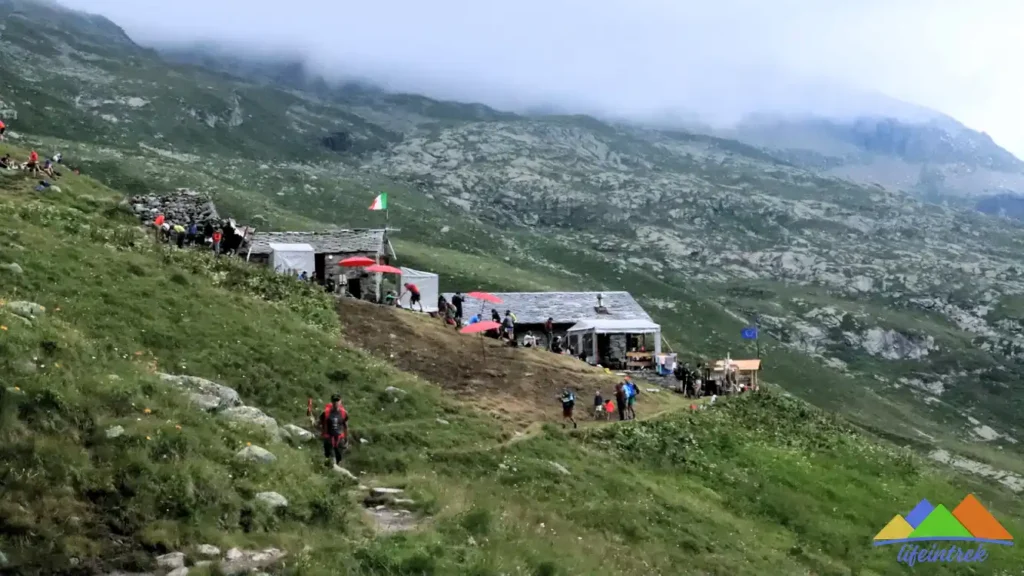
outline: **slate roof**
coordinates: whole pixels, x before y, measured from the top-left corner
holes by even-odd
[[[483,303],[486,314],[494,307],[503,315],[505,310],[511,310],[516,316],[519,324],[543,324],[550,316],[556,324],[572,324],[585,319],[647,320],[652,321],[650,317],[628,292],[538,292],[492,293],[503,300],[502,304]],[[476,313],[479,309],[480,301],[466,298],[465,311]],[[608,313],[597,313],[597,294],[602,294],[602,303]],[[454,293],[444,293],[445,298],[450,301]]]
[[[390,251],[386,241],[384,229],[352,229],[346,230],[303,232],[255,232],[250,242],[252,247],[251,253],[257,255],[268,254],[272,252],[270,243],[291,244],[308,244],[314,247],[317,254],[374,253],[388,254]]]

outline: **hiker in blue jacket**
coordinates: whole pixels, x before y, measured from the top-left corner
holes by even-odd
[[[625,378],[624,389],[626,396],[626,410],[628,419],[635,419],[636,416],[634,408],[636,397],[638,393],[638,389],[635,383],[632,382],[631,377],[627,375]]]
[[[565,420],[572,422],[574,428],[577,428],[577,424],[573,417],[573,413],[575,401],[575,395],[569,388],[564,389],[560,398],[563,410],[563,429],[566,425]]]

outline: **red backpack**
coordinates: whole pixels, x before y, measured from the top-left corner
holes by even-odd
[[[347,412],[343,406],[339,404],[339,410],[333,410],[333,404],[329,404],[325,406],[324,412],[323,433],[326,436],[337,436],[344,437],[344,425],[347,418]]]

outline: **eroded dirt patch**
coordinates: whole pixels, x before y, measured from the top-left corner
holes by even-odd
[[[576,390],[578,411],[585,408],[594,392],[599,389],[607,396],[612,393],[617,377],[570,357],[553,354],[544,350],[507,347],[495,340],[476,335],[463,335],[440,321],[418,313],[343,298],[338,304],[345,341],[393,364],[401,370],[413,373],[438,385],[478,408],[498,415],[513,416],[529,413],[536,415],[558,411],[557,395],[566,387]]]

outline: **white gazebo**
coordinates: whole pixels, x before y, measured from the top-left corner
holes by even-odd
[[[273,271],[284,274],[295,275],[304,272],[309,276],[314,276],[316,271],[315,258],[315,249],[311,245],[304,243],[270,243],[270,260]]]
[[[437,274],[429,272],[421,271],[406,267],[401,267],[401,275],[399,287],[400,292],[404,291],[403,287],[405,283],[412,283],[420,290],[422,309],[425,312],[438,312],[439,279]],[[412,297],[407,292],[402,294],[399,304],[404,308],[411,308],[410,298]]]
[[[621,335],[625,336],[654,334],[654,357],[660,356],[661,350],[661,329],[659,325],[649,320],[639,319],[586,319],[578,322],[567,331],[567,335],[574,350],[582,351],[585,336],[590,335],[592,359],[595,364],[599,362],[598,351],[598,335]]]

